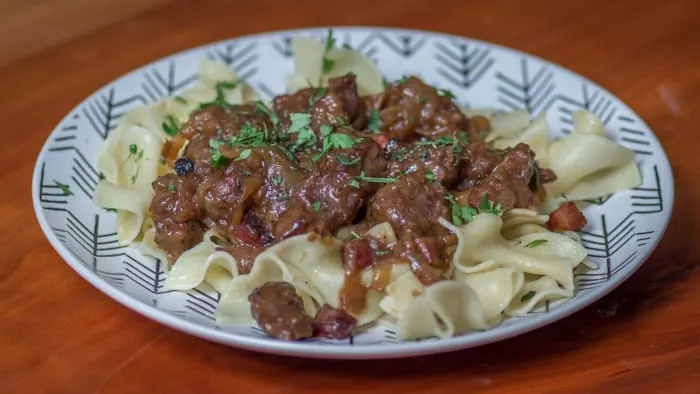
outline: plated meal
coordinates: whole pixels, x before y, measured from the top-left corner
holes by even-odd
[[[198,81],[183,92],[128,111],[100,148],[97,167],[103,176],[92,197],[99,206],[117,211],[117,237],[120,244],[137,246],[143,254],[169,262],[165,285],[168,290],[189,291],[206,283],[220,294],[215,313],[218,325],[255,324],[269,336],[284,340],[343,339],[380,325],[392,328],[399,340],[452,337],[495,328],[505,320],[527,314],[550,303],[567,301],[578,293],[573,274],[594,267],[577,231],[585,228],[588,220],[581,210],[584,202],[638,187],[643,181],[633,151],[605,135],[602,119],[587,110],[573,111],[571,133],[553,140],[544,114],[532,117],[528,111],[463,108],[456,94],[427,82],[416,73],[385,80],[370,59],[348,46],[340,45],[330,30],[322,41],[299,36],[293,38],[294,74],[265,76],[286,79],[287,93],[264,100],[224,62],[202,60]]]

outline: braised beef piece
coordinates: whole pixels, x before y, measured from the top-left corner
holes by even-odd
[[[342,310],[334,308],[326,304],[319,309],[314,318],[314,334],[316,337],[340,340],[345,339],[351,336],[353,331],[357,325],[357,320],[352,316]]]
[[[365,128],[366,121],[363,101],[358,96],[355,74],[350,73],[343,76],[329,79],[328,87],[322,88],[306,88],[291,94],[280,95],[273,99],[273,108],[281,122],[280,126],[285,132],[291,124],[290,114],[299,113],[311,113],[311,126],[320,140],[321,134],[320,126],[325,125],[341,126],[345,125],[352,126],[357,129]],[[295,141],[297,136],[292,134],[289,141]]]
[[[460,159],[454,147],[450,145],[444,146],[418,145],[402,142],[397,142],[395,147],[392,148],[386,169],[386,177],[398,177],[408,173],[414,173],[421,174],[428,179],[432,180],[433,178],[448,188],[452,188],[459,179],[460,171]],[[457,151],[461,152],[461,146]]]
[[[226,108],[219,106],[212,106],[195,111],[191,114],[188,121],[182,126],[179,135],[189,140],[185,155],[194,161],[196,167],[203,169],[210,167],[211,150],[210,143],[211,138],[227,139],[238,134],[245,127],[250,127],[260,130],[273,128],[268,115],[253,104],[237,105]]]
[[[279,238],[286,238],[290,233],[309,232],[314,232],[322,234],[334,233],[341,227],[351,223],[356,216],[363,202],[363,191],[353,186],[354,177],[347,172],[313,172],[299,184],[293,195],[287,211],[282,214],[275,226],[274,235]]]
[[[398,243],[394,251],[394,255],[407,260],[409,262],[411,270],[419,281],[426,286],[445,279],[441,268],[445,265],[445,261],[440,256],[440,245],[438,239],[433,237],[417,237],[407,233]]]
[[[353,148],[341,149],[336,149],[320,157],[315,166],[319,172],[345,172],[354,176],[360,175],[362,173],[370,177],[378,177],[383,175],[386,165],[386,161],[384,152],[380,146],[373,140],[365,135],[355,132],[338,131],[337,133],[346,134],[355,141]]]
[[[184,176],[178,176],[174,174],[159,176],[153,183],[154,195],[149,207],[155,230],[155,241],[166,253],[171,260],[175,260],[181,253],[195,245],[202,240],[202,236],[205,230],[200,221],[202,211],[196,197],[197,185],[194,175],[190,173]]]
[[[248,298],[252,315],[261,329],[269,335],[276,338],[289,341],[312,337],[314,328],[313,321],[305,312],[302,300],[297,294],[294,286],[286,282],[267,282],[253,290]]]
[[[371,116],[372,111],[378,111],[382,132],[387,133],[390,139],[414,140],[421,136],[428,137],[432,139],[442,136],[451,136],[460,131],[469,131],[468,121],[459,108],[453,101],[451,95],[445,91],[439,91],[416,77],[410,77],[391,85],[383,92],[373,96],[363,98],[367,104],[368,116]]]
[[[445,215],[446,210],[444,189],[437,183],[425,179],[423,175],[409,174],[399,178],[397,182],[384,185],[369,200],[368,217],[375,223],[389,222],[399,239],[406,233],[421,235],[441,233],[444,229],[438,222],[438,218]]]

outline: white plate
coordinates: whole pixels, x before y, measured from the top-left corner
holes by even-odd
[[[206,55],[226,62],[266,98],[283,92],[284,76],[293,70],[289,37],[298,34],[324,37],[326,28],[275,32],[227,40],[186,51],[149,64],[109,83],[74,108],[52,132],[38,157],[32,181],[34,208],[44,233],[62,258],[87,281],[122,304],[154,320],[199,337],[229,345],[264,352],[319,358],[385,358],[437,353],[473,347],[501,340],[539,328],[580,310],[612,290],[639,268],[660,240],[670,218],[674,192],[672,173],[667,157],[651,130],[631,109],[610,93],[585,78],[536,57],[481,41],[421,31],[363,27],[334,29],[339,42],[349,44],[375,61],[381,73],[389,79],[396,79],[405,74],[418,74],[429,83],[454,91],[462,104],[476,107],[491,106],[501,109],[527,108],[532,114],[545,111],[554,136],[564,135],[571,127],[571,112],[577,109],[586,108],[603,120],[608,134],[621,144],[635,151],[643,178],[643,186],[591,204],[585,211],[589,224],[582,233],[583,241],[598,269],[576,277],[577,293],[573,299],[543,309],[520,318],[510,318],[496,328],[450,339],[398,342],[389,327],[380,327],[345,341],[326,341],[284,342],[266,337],[256,326],[218,327],[213,318],[218,294],[209,291],[169,292],[163,288],[163,263],[143,256],[132,248],[119,247],[116,242],[115,215],[94,205],[91,199],[99,174],[95,169],[96,152],[121,115],[131,108],[152,102],[164,95],[178,93],[195,81],[200,60]],[[60,184],[68,184],[73,195],[66,195]]]

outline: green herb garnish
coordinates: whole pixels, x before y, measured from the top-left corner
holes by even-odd
[[[348,183],[348,185],[354,188],[359,189],[360,189],[360,184],[358,180],[356,179],[351,179]]]
[[[275,176],[277,177],[273,177],[272,180],[273,185],[278,186],[282,183],[283,179],[283,177],[281,176]]]
[[[336,159],[342,164],[346,166],[351,166],[356,164],[360,162],[362,160],[359,156],[353,159],[349,159],[345,157],[338,155],[336,155]]]
[[[324,49],[322,60],[321,76],[319,82],[319,87],[322,83],[322,76],[330,73],[335,65],[335,61],[329,58],[328,55],[335,45],[336,41],[335,37],[333,35],[333,30],[329,29],[325,44]]]
[[[365,174],[363,170],[360,175],[354,178],[360,181],[362,181],[374,183],[394,183],[398,181],[398,178],[384,177],[371,177],[365,176]]]
[[[169,191],[173,192],[174,190],[175,192],[176,188],[175,184],[171,183],[169,183],[167,187]]]
[[[548,241],[545,239],[537,239],[535,240],[534,240],[523,246],[527,248],[533,248],[542,245],[546,244]]]
[[[138,146],[135,144],[130,144],[129,147],[129,156],[134,155],[136,154],[138,150]]]
[[[379,115],[379,113],[377,109],[373,109],[370,113],[368,126],[369,130],[375,133],[380,133],[381,131],[381,121]]]
[[[321,208],[321,203],[317,201],[313,203],[312,204],[312,208],[315,212],[319,212]]]
[[[261,101],[256,101],[255,104],[256,109],[261,112],[265,114],[269,117],[271,122],[273,126],[277,126],[279,122],[279,119],[277,115]]]
[[[54,180],[54,182],[55,186],[61,190],[63,194],[63,196],[67,196],[74,195],[74,194],[70,188],[70,186],[66,184],[64,184],[56,180]]]
[[[241,81],[220,81],[215,84],[216,96],[213,101],[200,104],[199,108],[202,109],[207,108],[213,106],[219,106],[223,108],[229,108],[233,106],[225,100],[225,96],[226,90],[234,89],[239,85]]]
[[[323,87],[321,87],[309,97],[308,104],[309,107],[313,106],[316,102],[326,95],[327,91],[327,89]]]
[[[173,98],[174,100],[183,104],[187,104],[188,103],[187,100],[180,96],[174,96]]]
[[[526,302],[533,298],[536,294],[536,292],[531,290],[523,295],[521,298],[521,302]]]
[[[438,92],[439,95],[450,99],[455,99],[456,97],[450,90],[444,89],[439,89]]]
[[[430,181],[434,181],[436,180],[436,176],[435,175],[432,171],[428,170],[426,170],[426,172],[424,176],[426,180]]]
[[[171,136],[176,136],[180,128],[180,125],[177,119],[171,115],[167,115],[164,117],[164,121],[162,124],[162,128],[165,133]]]
[[[293,152],[306,145],[315,145],[316,136],[311,128],[311,115],[304,113],[293,113],[289,115],[291,122],[287,133],[298,133],[296,141],[292,147]]]
[[[488,196],[485,192],[482,196],[482,199],[478,208],[457,204],[457,203],[454,197],[451,193],[447,193],[445,197],[450,203],[450,214],[452,223],[457,226],[461,226],[463,223],[470,222],[477,214],[484,213],[491,213],[500,216],[503,214],[503,207],[499,204],[494,204],[492,201],[488,200]]]
[[[329,125],[321,125],[320,129],[322,136],[322,150],[312,158],[312,161],[316,162],[326,153],[334,149],[348,149],[353,147],[356,142],[361,142],[347,134],[333,132],[333,126]]]
[[[241,151],[239,155],[234,161],[239,161],[247,159],[251,154],[251,149],[245,149]]]

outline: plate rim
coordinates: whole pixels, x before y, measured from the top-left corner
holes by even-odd
[[[32,177],[32,200],[35,215],[46,238],[62,259],[87,282],[123,306],[149,319],[181,332],[206,340],[251,351],[295,357],[327,359],[389,359],[443,353],[478,347],[488,344],[502,341],[531,332],[570,316],[591,305],[618,287],[646,263],[663,238],[672,217],[675,200],[675,184],[670,159],[654,131],[637,112],[612,92],[580,73],[567,68],[557,63],[518,49],[470,37],[436,31],[385,26],[335,25],[273,30],[232,37],[203,44],[168,54],[125,72],[103,84],[71,108],[47,136],[36,159]],[[160,62],[233,41],[259,39],[267,36],[303,34],[325,32],[330,28],[344,32],[370,32],[403,33],[450,40],[467,40],[541,62],[560,72],[573,76],[603,91],[638,118],[642,125],[649,130],[649,138],[656,142],[659,156],[663,165],[659,167],[660,175],[668,177],[669,187],[663,191],[667,196],[662,218],[663,225],[640,262],[630,270],[609,279],[609,285],[596,288],[568,306],[534,318],[523,326],[518,325],[503,327],[496,333],[492,330],[471,333],[450,338],[427,341],[405,341],[401,343],[347,346],[318,343],[277,341],[270,338],[249,337],[205,326],[189,320],[175,316],[142,301],[115,287],[82,265],[67,247],[60,242],[51,228],[41,205],[38,187],[42,163],[45,159],[50,141],[58,130],[58,126],[66,121],[74,111],[82,107],[104,89],[117,83]]]

